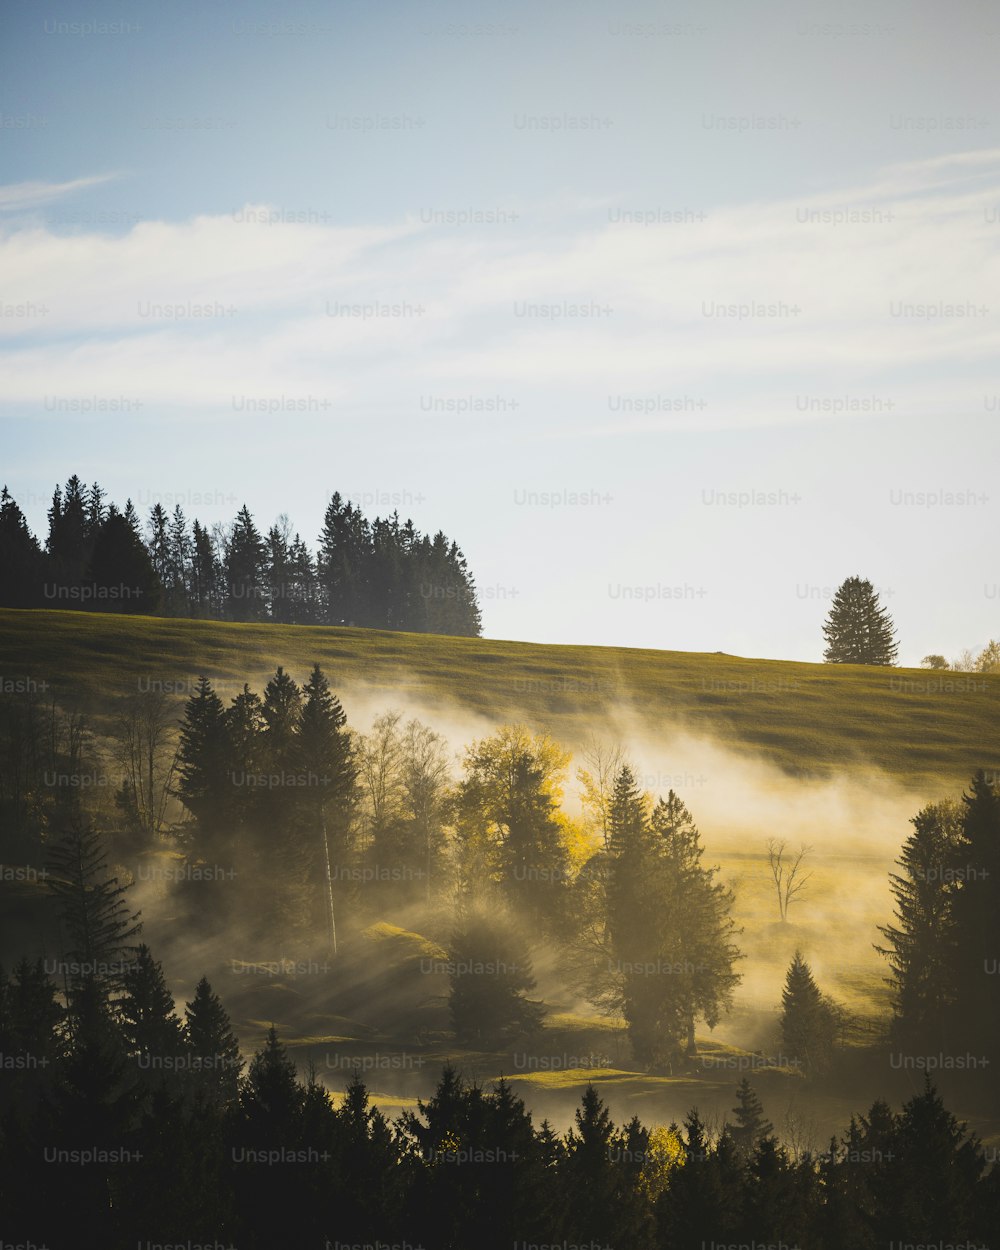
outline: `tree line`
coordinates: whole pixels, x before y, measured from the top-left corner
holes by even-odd
[[[179,503],[169,514],[160,502],[152,505],[144,528],[130,499],[120,511],[97,482],[88,487],[74,474],[63,488],[56,486],[48,513],[48,534],[43,547],[5,486],[0,501],[0,607],[50,607],[221,620],[352,626],[471,636],[481,634],[481,618],[475,583],[462,550],[440,530],[431,537],[395,514],[369,521],[358,507],[334,493],[327,507],[315,551],[311,551],[284,514],[263,534],[245,504],[230,525],[190,523]]]

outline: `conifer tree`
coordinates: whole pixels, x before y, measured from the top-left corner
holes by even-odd
[[[5,485],[0,496],[0,606],[27,608],[41,606],[43,602],[44,561],[38,542],[28,527],[26,519]]]
[[[186,1004],[184,1031],[192,1061],[192,1069],[196,1076],[195,1084],[214,1100],[227,1105],[231,1104],[237,1096],[239,1077],[243,1064],[237,1039],[232,1031],[230,1019],[218,996],[213,992],[207,978],[203,976],[196,986],[194,998]]]
[[[125,900],[127,888],[109,873],[108,856],[99,833],[77,816],[69,830],[53,844],[49,857],[50,886],[60,914],[65,947],[66,989],[74,1031],[101,1030],[109,1002],[123,991],[126,970],[137,952],[130,940],[140,932],[139,912],[131,913]]]
[[[199,618],[220,619],[222,614],[221,571],[210,532],[196,519],[193,524],[190,579],[190,610],[192,615]]]
[[[1000,965],[997,954],[997,919],[1000,914],[1000,791],[990,782],[982,769],[972,779],[970,790],[962,798],[962,832],[956,848],[954,876],[959,880],[952,902],[954,930],[953,963],[956,1000],[955,1024],[958,1035],[954,1040],[990,1059],[990,1063],[1000,1063]]]
[[[264,1147],[294,1144],[298,1135],[304,1103],[304,1091],[297,1077],[295,1066],[277,1035],[275,1027],[270,1025],[263,1048],[254,1054],[240,1090],[240,1112],[246,1140]]]
[[[835,594],[823,631],[827,644],[824,656],[825,662],[891,666],[895,664],[898,653],[893,624],[887,609],[882,606],[870,580],[854,576],[845,580]]]
[[[679,931],[670,927],[660,844],[651,828],[644,799],[627,765],[616,778],[610,809],[609,861],[607,890],[609,930],[613,948],[615,968],[621,988],[621,1007],[628,1025],[630,1039],[637,1061],[648,1066],[669,1066],[681,1057],[682,1037],[687,1033],[687,1007],[673,974]]]
[[[112,504],[94,539],[87,577],[93,589],[93,609],[128,614],[154,614],[161,605],[162,586],[145,547],[127,520]]]
[[[956,874],[962,825],[961,810],[952,802],[927,805],[910,821],[914,829],[904,844],[898,862],[900,871],[889,876],[895,904],[895,923],[878,927],[887,944],[875,948],[888,960],[894,1012],[893,1032],[897,1041],[931,1053],[946,1045],[952,1032],[957,950],[953,906],[961,879]]]
[[[313,920],[318,923],[326,922],[332,954],[337,952],[335,895],[330,864],[346,862],[350,846],[357,770],[345,713],[319,665],[315,664],[302,692],[303,699],[296,742],[296,767],[315,783],[304,788],[303,805],[308,837],[315,848],[310,879],[324,884],[313,905]]]
[[[733,1110],[736,1122],[727,1126],[728,1134],[739,1157],[745,1162],[749,1160],[758,1142],[774,1133],[773,1125],[765,1116],[764,1109],[758,1095],[751,1085],[748,1078],[743,1077],[737,1088],[737,1103]]]
[[[797,950],[788,969],[782,996],[782,1012],[780,1024],[787,1057],[801,1063],[809,1074],[827,1071],[831,1061],[836,1030],[836,1021],[833,1011],[818,989],[809,966]]]
[[[732,939],[737,931],[730,912],[734,901],[732,891],[716,879],[717,869],[703,868],[700,835],[687,808],[672,789],[665,800],[660,799],[653,810],[650,820],[661,863],[658,880],[662,881],[662,914],[667,936],[665,955],[673,951],[674,965],[671,982],[672,993],[683,1006],[688,1056],[695,1054],[695,1018],[701,1014],[712,1029],[730,1003],[733,990],[740,978],[733,965],[742,956]]]
[[[195,827],[190,839],[190,852],[194,857],[217,863],[221,857],[228,858],[230,851],[224,844],[227,820],[233,808],[232,760],[226,713],[208,678],[202,674],[186,705],[180,729],[175,792],[195,819]]]
[[[147,523],[147,548],[154,572],[158,582],[168,594],[173,582],[171,567],[171,549],[168,514],[161,503],[157,502],[151,509]]]
[[[176,1016],[173,997],[166,985],[161,965],[153,958],[148,946],[143,943],[137,949],[135,960],[128,968],[123,979],[123,994],[116,1004],[116,1011],[127,1052],[138,1060],[146,1084],[176,1084],[175,1073],[179,1066],[175,1061],[184,1053],[184,1041],[181,1023]]]
[[[226,554],[226,616],[232,621],[250,621],[266,619],[265,558],[266,546],[245,504],[237,515],[230,534]]]

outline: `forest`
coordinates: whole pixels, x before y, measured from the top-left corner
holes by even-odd
[[[938,1087],[994,1116],[999,1004],[994,929],[1000,874],[1000,797],[994,779],[978,769],[963,795],[922,806],[902,843],[878,943],[891,1004],[882,1029],[859,1050],[852,1014],[821,986],[800,950],[788,960],[771,1050],[711,1051],[703,1034],[725,1019],[747,967],[731,886],[708,864],[694,815],[673,788],[657,796],[642,785],[624,747],[594,740],[577,772],[583,810],[571,811],[565,793],[570,754],[548,735],[510,724],[467,744],[457,769],[444,737],[422,721],[385,710],[358,733],[319,664],[299,683],[279,665],[260,693],[248,685],[225,701],[206,676],[192,683],[178,719],[173,693],[149,688],[119,698],[113,727],[102,735],[30,686],[3,698],[3,863],[20,866],[6,882],[23,900],[5,921],[0,999],[4,1235],[54,1246],[155,1244],[318,1245],[696,1247],[733,1244],[871,1248],[907,1244],[986,1244],[1000,1217],[1000,1177],[994,1152],[954,1117]],[[600,1016],[621,1023],[627,1052],[617,1064],[657,1078],[705,1081],[728,1064],[741,1076],[725,1115],[691,1108],[670,1123],[613,1117],[600,1087],[605,1058],[576,1059],[579,1098],[568,1125],[537,1116],[513,1083],[518,1068],[551,1065],[550,1010],[534,966],[555,974]],[[408,1053],[315,1064],[315,1051],[292,1050],[273,1023],[254,1052],[243,1050],[217,983],[272,979],[277,969],[315,1011],[327,1003],[346,1018],[360,1001],[380,998],[410,1037]],[[896,1108],[881,1094],[857,1106],[830,1141],[808,1141],[768,1119],[769,1072],[817,1094],[866,1089],[903,1068],[924,1082]],[[441,1058],[440,1077],[394,1116],[378,1107],[366,1082],[409,1056],[419,1067]],[[138,895],[157,877],[148,921],[172,956],[203,963],[183,1010],[145,933]],[[372,928],[422,936],[419,957],[390,968],[372,959]],[[800,864],[775,842],[768,847],[782,921],[797,904]],[[51,1177],[67,1199],[59,1211],[38,1209]],[[501,1076],[483,1080],[474,1059],[499,1057]],[[414,1009],[438,991],[447,1020]]]
[[[41,545],[5,486],[0,497],[0,607],[42,607],[234,621],[270,621],[287,624],[326,624],[474,636],[482,632],[475,582],[458,545],[439,530],[433,537],[419,532],[411,520],[402,522],[397,514],[368,521],[359,508],[335,492],[330,496],[316,550],[312,552],[284,514],[263,534],[244,504],[231,524],[189,522],[180,503],[169,514],[160,502],[153,503],[144,527],[130,499],[120,511],[96,482],[88,488],[75,474],[53,492],[45,544]]]

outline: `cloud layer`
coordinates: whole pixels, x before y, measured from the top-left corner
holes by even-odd
[[[99,179],[0,187],[0,207],[9,212],[0,236],[3,273],[0,368],[7,409],[30,416],[49,397],[132,396],[153,407],[232,411],[235,392],[262,399],[322,399],[341,410],[413,411],[420,396],[483,396],[500,391],[524,399],[545,397],[555,427],[571,417],[593,433],[645,427],[770,425],[812,420],[824,396],[891,397],[892,412],[982,411],[984,382],[1000,347],[996,294],[1000,287],[1000,148],[888,167],[871,183],[811,197],[723,206],[703,212],[610,202],[517,213],[517,221],[406,220],[390,226],[350,227],[317,220],[294,220],[265,204],[182,222],[139,222],[122,234],[58,231],[22,211],[71,197]]]

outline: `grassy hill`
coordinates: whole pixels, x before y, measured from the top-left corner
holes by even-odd
[[[343,628],[224,623],[61,611],[0,609],[0,675],[6,683],[26,677],[49,683],[49,692],[88,708],[98,720],[110,710],[114,696],[148,687],[175,690],[179,701],[201,673],[208,674],[226,700],[247,680],[259,687],[280,662],[301,679],[314,661],[321,663],[351,716],[351,694],[382,709],[405,702],[477,715],[492,723],[520,719],[573,745],[623,715],[649,732],[685,732],[712,738],[741,755],[761,757],[792,774],[825,776],[852,764],[874,767],[919,786],[962,787],[975,766],[1000,771],[1000,676],[749,659],[725,655],[602,647],[547,645]]]

